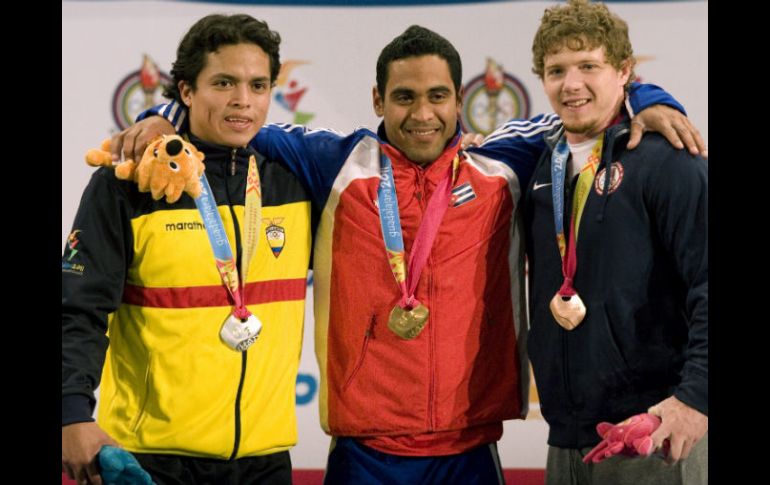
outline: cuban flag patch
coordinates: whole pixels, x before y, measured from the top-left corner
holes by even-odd
[[[452,207],[457,207],[470,201],[471,201],[477,197],[469,181],[463,184],[456,187],[452,191],[452,197],[451,199]]]

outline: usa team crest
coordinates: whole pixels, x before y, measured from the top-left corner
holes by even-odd
[[[624,174],[624,169],[622,165],[618,160],[611,165],[611,176],[608,193],[610,194],[616,191],[622,181]],[[604,195],[604,191],[606,174],[606,168],[604,168],[597,173],[594,182],[594,186],[595,190],[598,195]]]

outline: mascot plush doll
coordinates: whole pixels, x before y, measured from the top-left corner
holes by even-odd
[[[123,180],[131,180],[136,181],[140,192],[151,192],[153,199],[157,200],[165,196],[168,203],[175,203],[184,191],[194,198],[199,196],[202,189],[199,179],[205,168],[203,163],[204,155],[191,144],[177,135],[163,135],[150,142],[138,164],[131,159],[118,163],[115,167],[116,177]],[[109,149],[111,140],[107,139],[102,144],[100,149],[91,149],[86,154],[86,163],[92,166],[113,166]]]

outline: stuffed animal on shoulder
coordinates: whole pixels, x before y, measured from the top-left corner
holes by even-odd
[[[151,192],[153,199],[158,200],[165,195],[167,203],[175,203],[181,196],[182,192],[186,192],[193,198],[199,197],[202,190],[200,178],[205,168],[203,161],[205,155],[197,150],[193,145],[177,135],[163,135],[154,139],[150,142],[138,164],[130,159],[115,165],[115,174],[118,179],[136,181],[140,192]],[[113,166],[109,149],[111,140],[107,139],[102,144],[100,149],[90,149],[86,154],[86,163],[92,166]]]

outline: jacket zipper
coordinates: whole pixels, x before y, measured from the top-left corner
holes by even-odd
[[[571,384],[569,374],[569,355],[568,334],[562,331],[562,337],[561,341],[562,349],[562,371],[564,387],[570,414],[576,425],[577,419],[574,398],[571,388]],[[573,198],[574,191],[577,181],[577,176],[564,185],[564,198],[565,220],[570,220],[572,212]],[[569,233],[570,229],[569,226],[565,228],[565,235],[568,240],[571,236]]]
[[[429,323],[430,347],[429,351],[431,364],[430,369],[429,408],[428,406],[429,429],[432,433],[436,427],[434,422],[436,391],[435,389],[436,385],[436,364],[435,345],[436,337],[435,312],[436,308],[434,307],[429,315],[429,319],[434,321]],[[431,302],[435,301],[433,297],[433,277],[431,271],[428,275],[428,283],[429,287],[428,291]],[[432,254],[428,259],[428,265],[432,267]]]
[[[235,402],[234,427],[235,425],[233,450],[229,459],[232,460],[236,458],[240,446],[241,428],[241,419],[240,406],[243,388],[245,380],[247,361],[247,351],[242,351],[242,357],[241,370]],[[241,258],[242,252],[239,224],[235,213],[230,195],[230,185],[227,174],[225,172],[225,190],[228,206],[233,222],[235,238],[235,257],[236,269],[239,275],[239,280],[244,277],[240,273],[240,267],[239,263]],[[231,151],[230,176],[234,176],[236,172],[236,158],[237,148],[233,148]]]
[[[435,427],[434,419],[435,413],[435,388],[436,384],[435,379],[436,374],[435,341],[435,325],[429,321],[428,325],[429,341],[429,370],[430,374],[428,394],[428,414],[427,418],[429,431],[434,431]],[[424,217],[427,204],[426,199],[425,180],[424,171],[419,168],[415,168],[417,176],[417,190],[414,197],[417,198],[423,217]],[[432,274],[429,270],[432,266],[432,253],[427,257],[429,258],[423,271],[428,270],[428,294],[432,302],[433,300],[433,289]],[[435,321],[435,315],[432,311],[429,315],[429,320]]]

